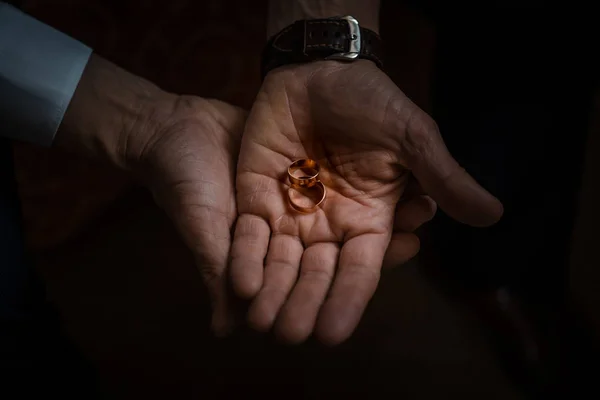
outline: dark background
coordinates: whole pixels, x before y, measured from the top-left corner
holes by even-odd
[[[593,59],[595,33],[584,16],[546,8],[487,10],[386,1],[382,15],[382,33],[387,45],[387,71],[412,100],[434,115],[451,150],[470,171],[506,203],[507,215],[501,226],[480,234],[454,225],[441,214],[423,235],[425,247],[420,259],[384,275],[381,286],[354,338],[337,349],[326,349],[313,342],[299,347],[277,346],[270,337],[242,331],[230,339],[217,341],[208,332],[209,311],[204,291],[189,254],[147,192],[122,173],[62,153],[19,144],[14,148],[29,251],[48,288],[49,299],[57,306],[67,332],[95,368],[106,391],[120,398],[231,398],[242,393],[248,397],[319,398],[342,393],[347,397],[424,399],[435,398],[511,399],[562,391],[566,396],[590,383],[596,371],[579,362],[594,357],[600,326],[597,310],[600,277],[593,233],[599,220],[595,205],[599,200],[595,157],[600,149],[594,91],[596,84]],[[259,86],[259,57],[265,38],[266,2],[224,1],[128,1],[25,0],[20,3],[24,11],[93,47],[97,53],[171,91],[218,98],[248,108]]]

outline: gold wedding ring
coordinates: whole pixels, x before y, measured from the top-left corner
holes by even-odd
[[[292,163],[288,168],[288,176],[291,184],[288,190],[288,199],[291,207],[295,210],[302,213],[313,213],[322,204],[326,197],[326,189],[324,185],[318,178],[320,167],[318,163],[311,159],[301,159]],[[295,199],[296,194],[302,195],[303,199]],[[305,175],[297,176],[298,171]],[[307,205],[305,200],[309,200]]]
[[[304,213],[311,213],[316,211],[318,207],[322,204],[326,197],[326,191],[325,187],[322,182],[317,180],[315,184],[309,188],[293,186],[288,189],[288,197],[290,205],[293,209],[299,212]],[[298,201],[293,198],[294,197],[293,190],[300,194],[309,199],[312,205],[301,205]],[[310,199],[311,196],[305,191],[310,191],[315,192],[318,196],[313,199]]]
[[[308,188],[313,186],[316,184],[320,169],[319,163],[311,159],[301,159],[292,163],[288,168],[288,175],[290,182],[292,186],[302,187],[306,187]],[[300,176],[296,175],[299,171],[302,175]]]

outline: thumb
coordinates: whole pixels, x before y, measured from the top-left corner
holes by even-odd
[[[406,129],[406,134],[402,147],[402,157],[423,189],[439,206],[446,213],[458,221],[472,226],[481,227],[492,225],[500,219],[503,213],[503,207],[500,201],[481,186],[465,171],[451,155],[444,143],[436,124],[426,113],[421,111],[422,115],[412,118]]]

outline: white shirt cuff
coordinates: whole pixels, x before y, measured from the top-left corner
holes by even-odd
[[[0,136],[26,141],[50,147],[91,54],[92,50],[83,44],[0,1]]]

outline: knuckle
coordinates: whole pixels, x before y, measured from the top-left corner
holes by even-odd
[[[244,215],[243,218],[241,216],[236,229],[235,234],[238,237],[243,237],[248,240],[252,240],[265,232],[266,222],[262,218],[252,215]]]
[[[212,286],[217,284],[216,283],[220,281],[223,275],[214,265],[199,263],[198,265],[198,269],[203,280],[208,286]]]
[[[369,283],[368,287],[376,286],[380,279],[381,272],[379,268],[370,268],[366,266],[362,265],[350,264],[345,267],[345,273],[349,276],[351,280],[358,282]]]
[[[303,280],[329,284],[333,279],[333,274],[329,271],[323,269],[319,269],[315,268],[313,269],[304,269],[301,274]]]

